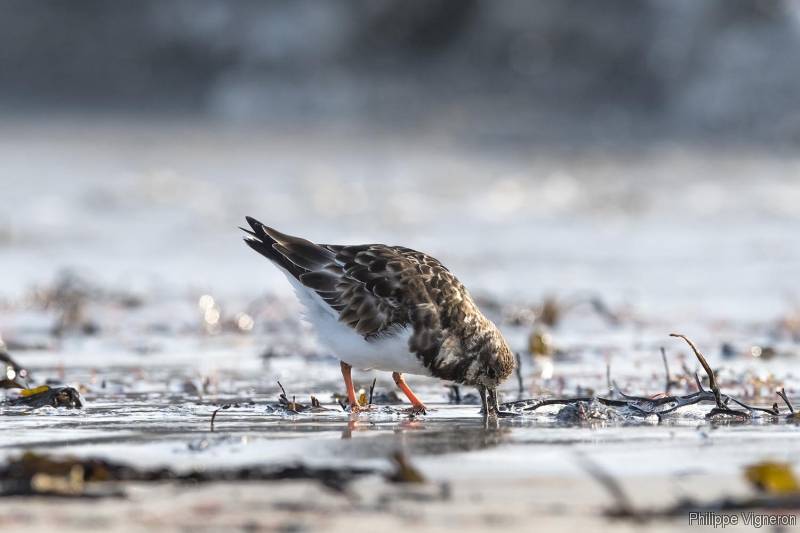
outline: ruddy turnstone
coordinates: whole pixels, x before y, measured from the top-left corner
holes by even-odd
[[[425,406],[408,387],[403,378],[403,373],[424,375],[476,387],[482,399],[482,413],[498,413],[497,387],[511,375],[514,369],[514,357],[505,340],[494,324],[483,316],[465,288],[452,273],[434,258],[408,248],[378,244],[348,245],[317,244],[301,238],[285,235],[247,216],[252,231],[243,228],[246,243],[278,267],[292,284],[299,299],[306,309],[305,317],[312,327],[319,343],[328,348],[339,358],[352,411],[359,409],[351,376],[352,367],[390,371],[396,384],[409,399],[415,412],[424,412]]]

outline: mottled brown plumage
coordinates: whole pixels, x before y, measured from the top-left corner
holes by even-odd
[[[350,328],[367,342],[373,343],[409,331],[408,347],[430,376],[478,387],[483,395],[487,389],[492,393],[513,372],[514,358],[503,337],[492,323],[482,315],[467,291],[455,276],[436,259],[408,248],[375,244],[345,246],[319,244],[280,233],[248,217],[252,231],[246,230],[251,236],[246,242],[320,297],[338,316],[338,322]],[[337,354],[344,362],[348,354]]]

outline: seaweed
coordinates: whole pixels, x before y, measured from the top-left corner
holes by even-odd
[[[551,399],[532,399],[506,403],[501,406],[507,411],[522,413],[530,413],[545,406],[556,405],[572,406],[570,410],[559,416],[564,420],[587,420],[595,417],[588,414],[587,408],[600,412],[597,406],[618,407],[628,407],[634,416],[644,416],[655,415],[659,417],[670,414],[684,407],[704,402],[714,402],[714,408],[706,415],[706,419],[733,418],[744,420],[752,419],[753,412],[760,412],[775,417],[781,417],[782,414],[776,402],[771,408],[756,407],[749,405],[727,394],[722,394],[714,372],[702,354],[692,341],[682,334],[669,334],[673,337],[682,338],[690,346],[706,375],[710,390],[705,389],[697,372],[693,373],[698,392],[681,396],[668,395],[668,392],[650,397],[631,396],[620,391],[610,376],[610,365],[606,370],[610,397],[616,393],[622,396],[622,400],[599,397],[586,397]],[[791,420],[800,418],[794,410],[784,390],[776,393],[786,403],[790,413],[783,418]],[[671,382],[666,356],[662,348],[662,354],[666,375],[666,391],[669,391]],[[744,409],[731,408],[731,403]]]
[[[278,380],[278,384],[281,390],[278,403],[270,406],[271,409],[276,410],[283,410],[288,412],[297,414],[302,413],[316,413],[336,411],[322,406],[318,399],[314,396],[311,396],[311,403],[308,405],[297,403],[295,394],[293,395],[291,401],[289,400],[286,392],[282,384]]]
[[[6,400],[4,404],[12,406],[25,406],[34,408],[47,407],[63,407],[73,409],[79,409],[83,407],[83,401],[78,390],[71,387],[55,387],[44,386],[34,389],[28,389],[24,390],[21,396]]]
[[[410,464],[405,454],[398,452],[393,455],[396,468],[394,472],[386,476],[389,481],[396,483],[425,483],[425,478],[419,471]]]
[[[95,458],[55,457],[28,452],[0,467],[0,496],[110,497],[123,496],[122,492],[115,490],[90,490],[87,484],[98,482],[141,482],[172,481],[198,483],[228,481],[259,481],[314,480],[337,492],[346,492],[350,483],[358,477],[378,473],[377,469],[348,467],[312,467],[301,464],[274,466],[252,466],[228,469],[193,471],[186,473],[177,473],[168,468],[154,469],[139,469],[123,464]]]

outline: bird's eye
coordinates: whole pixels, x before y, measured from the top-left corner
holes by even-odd
[[[490,367],[487,371],[487,375],[491,378],[495,378],[497,374],[495,370],[495,369]]]

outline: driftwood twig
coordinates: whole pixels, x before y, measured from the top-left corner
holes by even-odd
[[[713,393],[716,404],[719,409],[726,409],[721,398],[721,394],[713,371],[703,356],[696,347],[685,335],[672,333],[670,336],[684,339],[692,349],[708,376],[709,380],[709,385]]]
[[[212,413],[211,422],[211,429],[210,427],[211,432],[215,432],[215,419],[219,411],[222,410],[229,409],[231,406],[231,404],[225,404],[217,409]]]

